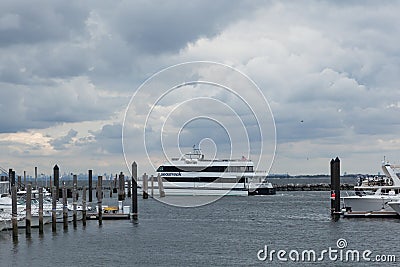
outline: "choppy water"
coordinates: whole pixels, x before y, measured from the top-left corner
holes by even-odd
[[[234,197],[225,197],[211,204],[195,208],[181,208],[165,205],[151,199],[145,200],[139,199],[139,224],[134,224],[129,221],[103,221],[103,226],[99,227],[97,221],[89,221],[84,230],[80,222],[75,230],[70,223],[68,231],[62,230],[62,224],[57,224],[57,234],[51,233],[51,225],[46,225],[43,237],[38,237],[38,229],[33,229],[31,239],[25,239],[25,230],[21,228],[18,243],[13,242],[11,232],[0,232],[0,266],[221,266],[251,266],[286,265],[303,266],[305,262],[280,262],[276,257],[271,261],[258,261],[257,252],[267,244],[269,249],[290,251],[311,249],[317,251],[321,251],[330,247],[337,249],[336,243],[339,238],[347,239],[348,249],[371,250],[374,254],[388,254],[397,256],[397,261],[400,262],[400,249],[398,245],[400,221],[396,219],[341,219],[337,222],[332,221],[329,214],[329,192],[279,192],[274,196]],[[348,262],[332,261],[327,258],[320,263],[324,265],[371,266],[368,262]],[[386,262],[377,266],[389,266]]]

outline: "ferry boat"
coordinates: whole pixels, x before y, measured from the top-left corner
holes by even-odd
[[[368,177],[360,181],[358,185],[354,187],[354,195],[342,197],[343,209],[343,215],[346,217],[369,216],[374,217],[397,217],[398,213],[396,210],[398,201],[400,201],[400,179],[394,169],[400,167],[400,166],[396,166],[384,161],[382,164],[382,169],[385,175],[383,178],[379,177],[369,178]]]
[[[166,195],[236,195],[240,196],[255,195],[272,195],[276,193],[275,189],[272,184],[266,181],[266,173],[256,173],[254,169],[254,163],[250,160],[243,157],[240,159],[206,159],[199,148],[193,147],[193,151],[185,154],[178,158],[173,158],[169,161],[158,167],[157,172],[162,179],[165,192]]]

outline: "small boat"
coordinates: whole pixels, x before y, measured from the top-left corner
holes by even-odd
[[[249,183],[248,186],[248,194],[251,195],[272,195],[276,194],[276,188],[273,187],[272,183],[268,182],[265,180],[261,181],[263,182],[255,183]]]
[[[116,220],[129,219],[130,217],[130,206],[122,206],[122,201],[119,201],[119,205],[117,206],[107,206],[109,205],[102,206],[102,219],[105,220]],[[87,213],[87,217],[85,217],[89,220],[98,220],[98,210],[99,206],[96,206],[96,212],[91,212]]]

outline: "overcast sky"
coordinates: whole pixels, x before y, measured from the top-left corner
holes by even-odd
[[[0,167],[33,173],[34,166],[38,166],[40,172],[50,173],[54,164],[59,164],[61,172],[78,173],[92,169],[97,173],[127,171],[123,154],[121,139],[124,114],[131,98],[141,84],[153,74],[172,65],[188,61],[214,61],[234,67],[249,76],[259,87],[270,105],[276,125],[276,153],[271,173],[308,174],[329,173],[329,160],[338,155],[342,161],[342,172],[355,173],[377,173],[384,156],[392,162],[400,164],[400,1],[34,1],[0,1]],[[227,132],[220,129],[234,125],[234,116],[222,116],[237,110],[242,120],[247,109],[226,92],[221,94],[218,88],[203,88],[200,92],[188,87],[179,89],[179,98],[170,97],[154,111],[160,122],[154,121],[149,133],[159,134],[164,116],[178,104],[193,97],[213,96],[221,102],[195,103],[207,108],[198,110],[193,116],[209,115],[206,110],[211,111],[225,127],[212,120],[195,120],[187,124],[180,137],[178,131],[191,117],[184,118],[178,114],[192,114],[193,106],[179,105],[180,109],[171,120],[164,119],[174,139],[179,138],[181,148],[191,149],[192,144],[204,140],[205,148],[213,147],[210,139],[214,140],[215,146],[222,151],[229,145]],[[143,99],[135,103],[135,112],[130,119],[132,144],[143,145],[143,126],[139,118],[148,113],[150,104]],[[253,135],[251,115],[243,127],[250,136],[252,151],[262,142],[270,142],[271,136],[263,136],[263,141]],[[137,153],[131,152],[128,161],[135,160],[139,162],[139,172],[150,171],[147,156],[138,149]],[[158,141],[148,146],[151,151],[162,148]],[[264,162],[261,167],[266,169],[270,166]],[[253,97],[251,105],[259,102]]]

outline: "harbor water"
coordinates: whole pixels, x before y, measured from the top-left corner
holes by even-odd
[[[371,251],[370,257],[377,255],[396,255],[397,265],[400,260],[400,249],[398,245],[400,219],[388,219],[366,218],[331,220],[329,208],[329,192],[279,192],[272,196],[226,197],[210,204],[194,208],[180,208],[163,204],[153,199],[139,199],[139,222],[135,224],[128,220],[114,221],[104,221],[100,228],[97,221],[88,221],[85,229],[80,221],[75,229],[70,223],[68,230],[63,231],[62,224],[57,224],[57,232],[53,234],[50,225],[45,225],[44,235],[40,237],[37,229],[32,229],[32,236],[27,240],[24,229],[20,229],[18,241],[13,241],[11,231],[0,232],[0,266],[182,266],[250,266],[285,265],[302,266],[308,262],[290,260],[288,256],[290,251],[314,250],[320,257],[320,252],[332,248],[344,253],[348,250]],[[396,266],[396,263],[382,263],[340,259],[332,260],[326,253],[324,258],[318,263],[328,266],[372,266]],[[274,253],[271,258],[260,260],[265,254],[265,247],[269,254],[271,250],[286,250],[286,261],[279,260]],[[338,239],[347,244],[339,249]],[[117,200],[105,198],[104,203]]]

